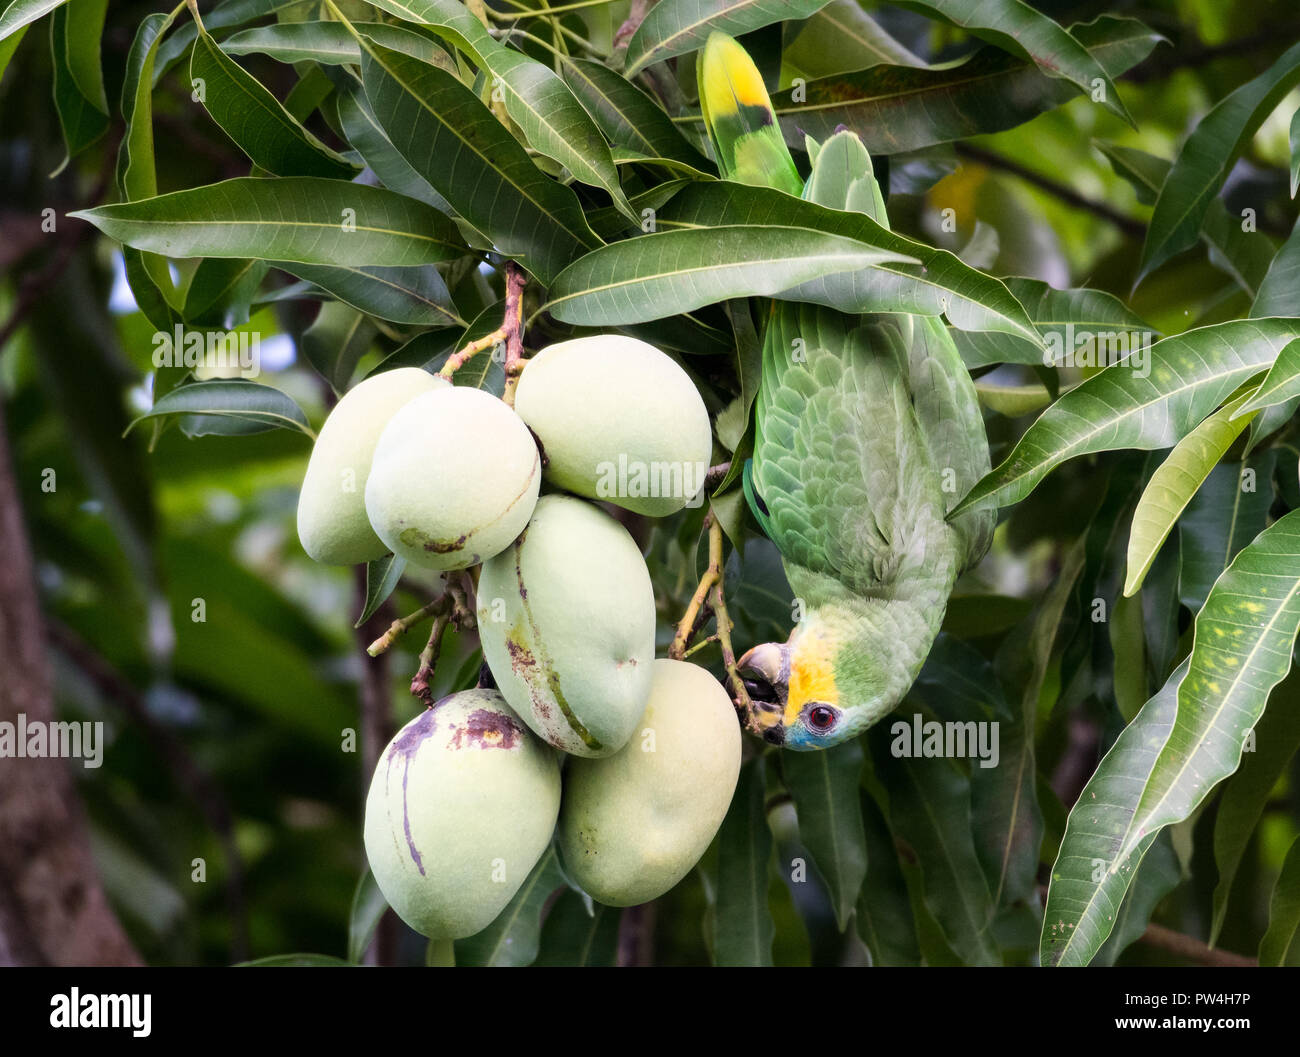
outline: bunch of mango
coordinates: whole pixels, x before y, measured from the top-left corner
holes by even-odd
[[[322,428],[304,479],[298,514],[299,535],[307,553],[320,562],[351,565],[395,553],[416,566],[443,571],[478,567],[477,616],[481,646],[497,688],[461,691],[441,700],[400,730],[380,758],[366,801],[364,840],[371,871],[388,902],[411,927],[432,938],[457,939],[479,932],[505,908],[554,838],[569,879],[602,904],[627,907],[654,899],[674,886],[698,862],[722,822],[738,779],[742,741],[729,696],[709,672],[683,661],[655,659],[655,597],[644,558],[626,527],[594,502],[598,498],[651,517],[673,514],[698,495],[712,447],[708,413],[692,381],[672,359],[645,341],[605,334],[553,344],[526,362],[511,406],[491,394],[412,368],[372,376],[342,397]]]

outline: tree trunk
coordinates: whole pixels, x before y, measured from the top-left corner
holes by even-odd
[[[0,757],[0,964],[107,965],[140,965],[140,959],[108,904],[91,855],[87,821],[64,759]],[[0,723],[16,724],[21,713],[28,722],[50,723],[54,718],[51,681],[30,553],[6,435],[3,406],[0,402]]]

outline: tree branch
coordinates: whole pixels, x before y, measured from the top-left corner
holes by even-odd
[[[1148,925],[1139,942],[1168,952],[1186,960],[1209,966],[1250,967],[1259,965],[1256,959],[1210,947],[1198,939],[1153,923]]]

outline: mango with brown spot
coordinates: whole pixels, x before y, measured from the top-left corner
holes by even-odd
[[[429,938],[458,939],[478,933],[503,911],[550,843],[558,814],[561,786],[557,754],[535,737],[496,691],[477,689],[449,695],[405,725],[384,750],[372,780],[365,808],[364,841],[370,868],[385,899],[408,925]]]
[[[655,600],[647,566],[629,532],[616,520],[589,502],[569,496],[553,495],[542,497],[527,528],[515,543],[483,566],[477,592],[479,631],[485,658],[504,697],[536,733],[555,747],[579,756],[602,756],[617,752],[632,734],[649,697],[655,638]]]

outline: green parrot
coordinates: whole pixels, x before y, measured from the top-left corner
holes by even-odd
[[[986,506],[948,517],[961,498],[990,468],[987,440],[973,384],[941,318],[907,315],[852,316],[818,305],[776,300],[770,303],[764,327],[761,382],[755,404],[754,451],[744,475],[745,492],[756,519],[776,545],[801,612],[787,642],[754,646],[738,663],[752,700],[748,728],[771,743],[798,750],[826,748],[853,737],[897,707],[912,686],[934,642],[957,576],[987,553],[995,516]],[[704,49],[700,71],[701,106],[723,179],[777,188],[830,208],[863,212],[887,226],[884,201],[865,147],[854,133],[841,130],[820,145],[809,141],[812,174],[803,182],[787,150],[760,75],[744,49],[733,39],[715,32]]]

